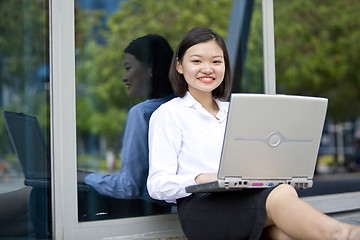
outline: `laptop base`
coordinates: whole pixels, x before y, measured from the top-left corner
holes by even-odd
[[[202,184],[192,185],[185,188],[186,192],[189,193],[212,192],[232,191],[237,190],[259,188],[268,188],[275,187],[282,184],[287,184],[292,186],[298,189],[304,189],[312,187],[313,181],[306,178],[297,178],[281,180],[261,180],[251,179],[247,180],[241,179],[237,179],[233,178],[235,179],[220,180],[212,182]]]

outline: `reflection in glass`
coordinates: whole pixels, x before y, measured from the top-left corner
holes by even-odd
[[[88,171],[78,170],[78,183],[84,183],[91,187],[86,191],[79,191],[79,204],[83,201],[92,203],[91,205],[92,209],[79,208],[79,214],[80,220],[98,219],[93,214],[96,209],[103,217],[112,218],[150,215],[170,212],[171,207],[164,202],[156,201],[151,199],[148,194],[146,186],[146,181],[148,173],[148,125],[151,114],[163,103],[171,99],[173,94],[170,82],[168,78],[168,73],[172,58],[173,52],[167,41],[162,36],[150,34],[137,39],[131,42],[124,50],[124,66],[126,72],[122,80],[127,86],[128,95],[131,97],[144,97],[148,99],[137,104],[128,111],[121,153],[121,167],[118,173],[111,173],[106,174],[96,173],[92,173]],[[114,155],[110,155],[108,170],[112,170],[114,165],[112,161]]]
[[[49,134],[49,66],[48,43],[48,1],[40,0],[24,1],[1,0],[0,5],[0,107],[1,112],[0,119],[0,232],[0,238],[22,237],[28,239],[51,238],[51,215],[50,174],[49,170],[50,162],[48,156]]]
[[[243,80],[241,83],[241,92],[250,93],[264,93],[264,87],[263,83],[264,79],[263,62],[263,44],[262,21],[262,0],[257,0],[255,1],[248,1],[247,0],[248,4],[253,4],[251,11],[247,14],[251,14],[249,25],[248,43],[242,46],[246,49],[244,54],[246,56],[243,60],[243,70],[242,74]]]
[[[147,139],[147,122],[151,113],[159,103],[159,98],[165,96],[152,91],[158,90],[165,80],[168,81],[167,72],[161,79],[162,83],[155,85],[148,84],[149,77],[156,78],[154,62],[167,61],[163,54],[156,54],[161,59],[153,59],[151,64],[144,65],[144,60],[138,54],[152,54],[150,50],[157,47],[153,46],[146,49],[140,46],[126,48],[135,39],[140,39],[148,35],[158,34],[165,37],[171,46],[176,46],[182,35],[194,26],[207,26],[214,29],[225,37],[227,30],[232,1],[228,0],[203,0],[195,2],[191,1],[159,0],[136,1],[132,0],[118,1],[119,5],[109,11],[109,5],[117,1],[96,1],[96,3],[82,0],[76,0],[75,4],[76,54],[76,77],[77,161],[79,182],[78,187],[78,215],[80,221],[148,215],[162,213],[154,210],[154,201],[149,198],[144,184],[147,177],[147,143],[143,140],[139,142],[139,139]],[[114,184],[116,177],[128,175],[134,175],[127,179],[127,184]],[[139,67],[140,71],[136,71],[138,82],[133,82],[130,75],[133,69]],[[135,190],[131,188],[136,181],[138,186]],[[151,105],[150,109],[143,111]],[[142,161],[132,159],[143,159]],[[141,87],[137,88],[138,83]]]
[[[228,33],[230,34],[239,35],[238,42],[234,42],[233,38],[229,38],[233,40],[228,43],[229,53],[236,56],[232,63],[233,77],[233,83],[232,92],[255,93],[263,93],[264,89],[263,82],[264,78],[263,65],[263,50],[262,17],[262,0],[256,0],[254,1],[237,1],[233,6],[230,25],[231,23],[238,32],[239,33]],[[233,53],[237,51],[237,55]]]

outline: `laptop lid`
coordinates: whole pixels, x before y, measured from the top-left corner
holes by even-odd
[[[27,114],[4,111],[3,114],[5,120],[5,124],[14,150],[21,164],[26,180],[50,179],[50,159],[46,145],[36,117],[27,115]]]
[[[311,179],[313,178],[326,112],[328,100],[323,98],[282,95],[278,94],[274,95],[262,94],[232,94],[231,98],[228,118],[218,176],[219,179],[231,178],[254,179],[291,179],[295,177]]]

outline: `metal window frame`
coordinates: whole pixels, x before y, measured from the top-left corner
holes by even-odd
[[[273,4],[273,0],[262,0],[262,9],[263,31],[263,40],[264,74],[264,90],[266,94],[276,94],[275,58],[275,52],[274,29],[274,25]]]
[[[50,0],[49,8],[50,24],[50,70],[51,142],[52,180],[53,234],[55,239],[98,239],[102,238],[131,239],[143,239],[151,236],[155,238],[181,235],[182,231],[176,214],[172,214],[156,216],[91,222],[78,223],[77,208],[76,163],[77,159],[76,146],[76,128],[75,65],[74,0]],[[273,20],[273,0],[263,0],[264,59],[265,79],[266,93],[275,93],[275,76]]]

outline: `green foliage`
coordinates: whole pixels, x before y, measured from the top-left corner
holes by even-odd
[[[0,0],[0,91],[1,95],[0,104],[0,112],[5,111],[23,112],[37,117],[45,136],[48,136],[49,122],[49,114],[48,110],[49,106],[48,92],[46,88],[46,76],[39,77],[37,72],[41,66],[47,67],[49,62],[48,49],[49,46],[48,41],[49,37],[48,26],[48,1],[40,0],[25,1],[5,0]],[[0,154],[4,154],[8,152],[12,152],[10,142],[2,116],[0,116]]]
[[[132,0],[122,3],[120,10],[112,16],[108,23],[108,26],[113,37],[110,42],[119,42],[119,38],[124,40],[125,44],[138,37],[151,33],[159,34],[166,38],[174,49],[183,35],[192,28],[197,26],[210,27],[219,32],[225,39],[229,19],[232,1],[228,0],[188,0],[184,1],[170,0],[149,0],[145,1],[139,0]]]
[[[322,96],[329,98],[328,116],[336,121],[344,121],[358,116],[360,111],[360,78],[357,69],[360,64],[360,47],[359,43],[360,35],[360,23],[358,16],[360,9],[360,2],[349,0],[340,1],[336,0],[298,1],[274,0],[276,67],[278,92],[306,95]]]
[[[253,10],[250,23],[249,30],[248,40],[246,48],[246,53],[245,62],[243,67],[240,91],[242,92],[255,93],[264,93],[263,84],[263,43],[262,36],[263,38],[262,29],[262,6],[261,1],[254,1]]]
[[[0,72],[1,84],[5,84],[12,88],[23,89],[25,76],[36,69],[42,64],[44,63],[44,57],[47,61],[47,50],[48,46],[47,42],[48,36],[48,16],[45,11],[48,7],[47,2],[42,0],[26,1],[2,0],[0,3],[0,58]]]
[[[219,32],[225,38],[228,24],[232,0],[189,0],[185,1],[167,0],[130,0],[122,3],[120,9],[111,16],[107,22],[106,29],[102,30],[99,36],[93,33],[93,28],[100,28],[101,20],[105,14],[100,11],[76,11],[76,34],[77,64],[76,68],[77,100],[77,130],[79,135],[88,132],[104,137],[109,148],[114,149],[118,144],[117,139],[123,133],[127,111],[132,105],[144,100],[143,98],[129,98],[125,85],[121,80],[125,72],[123,68],[123,50],[132,40],[151,33],[161,35],[166,38],[174,49],[184,33],[196,26],[210,27]]]

